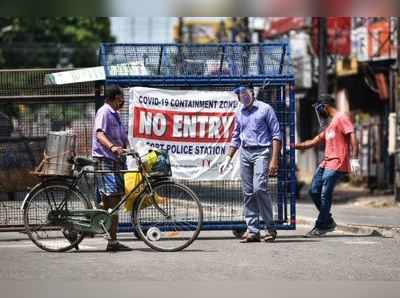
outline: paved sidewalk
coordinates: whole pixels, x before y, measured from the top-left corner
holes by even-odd
[[[381,192],[371,193],[367,188],[359,186],[354,186],[348,183],[341,183],[336,186],[333,196],[332,212],[337,222],[340,222],[349,224],[374,225],[400,226],[400,202],[396,202],[393,194],[385,194]],[[300,196],[297,201],[297,216],[316,217],[317,213],[311,198],[308,193],[311,186],[307,184],[302,187],[300,192]]]
[[[376,208],[370,207],[358,206],[354,204],[349,204],[345,205],[333,205],[332,212],[336,222],[340,224],[359,225],[383,227],[395,227],[400,228],[400,207],[394,207]],[[313,204],[298,203],[297,208],[297,216],[300,218],[316,218],[318,214]]]
[[[350,231],[355,233],[368,234],[377,233],[388,238],[392,236],[391,232],[400,232],[400,204],[395,201],[393,195],[383,195],[371,194],[361,188],[350,187],[347,185],[339,185],[338,190],[334,194],[332,209],[333,216],[338,225],[337,229],[348,232]],[[302,190],[302,195],[297,204],[297,222],[303,224],[313,225],[318,214],[316,208],[307,194],[308,186]]]

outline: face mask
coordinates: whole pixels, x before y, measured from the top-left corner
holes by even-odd
[[[240,101],[243,105],[247,107],[250,106],[253,100],[252,101],[252,96],[247,92],[243,93],[242,92],[239,96]]]
[[[118,105],[118,109],[122,109],[123,105],[124,105],[124,101],[120,101]]]
[[[236,88],[232,91],[238,96],[240,102],[246,107],[250,106],[253,102],[254,101],[253,98],[251,90],[248,87],[244,86],[240,86]]]
[[[115,99],[115,105],[114,103],[115,110],[119,110],[123,107],[124,103],[124,100],[121,100]]]

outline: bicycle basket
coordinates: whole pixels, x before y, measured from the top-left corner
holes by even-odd
[[[146,170],[151,177],[167,177],[172,176],[171,166],[168,153],[164,150],[153,150],[146,154],[145,154],[143,158],[142,158],[144,166]]]

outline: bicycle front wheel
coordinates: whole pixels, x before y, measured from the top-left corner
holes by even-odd
[[[35,245],[44,250],[52,252],[59,252],[66,251],[78,245],[84,237],[84,233],[78,231],[68,224],[64,218],[68,211],[79,209],[91,209],[91,204],[87,198],[82,195],[78,189],[72,188],[67,184],[58,183],[56,184],[51,183],[42,186],[30,194],[24,212],[24,223],[26,231],[29,237]]]
[[[189,246],[198,236],[202,227],[203,217],[203,213],[200,201],[194,192],[184,185],[169,181],[164,181],[154,185],[153,188],[155,195],[154,199],[144,195],[135,206],[134,215],[134,225],[140,238],[150,247],[158,251],[167,252],[179,251]]]

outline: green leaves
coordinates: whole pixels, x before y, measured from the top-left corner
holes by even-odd
[[[46,18],[20,18],[0,18],[0,67],[6,68],[49,67],[65,67],[69,66],[78,67],[87,67],[97,65],[97,50],[101,42],[113,42],[115,39],[111,36],[110,25],[109,18],[68,17]]]

